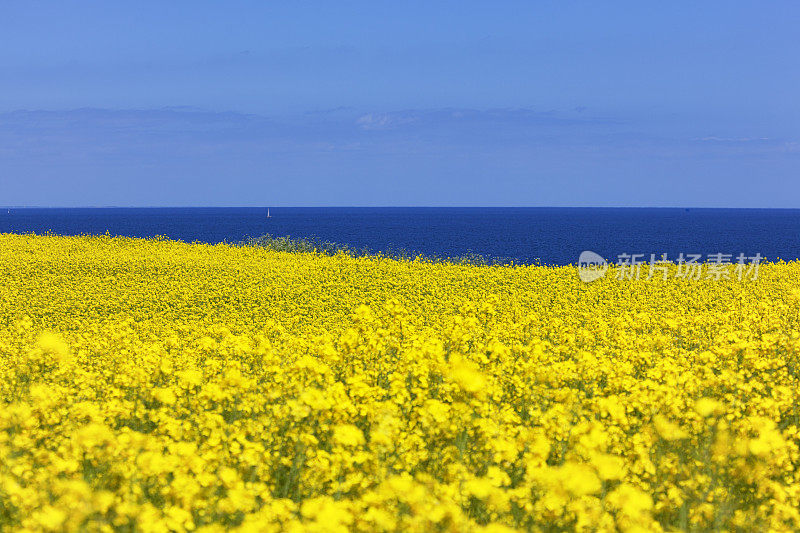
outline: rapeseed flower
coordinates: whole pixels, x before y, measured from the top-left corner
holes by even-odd
[[[32,531],[517,531],[800,530],[800,335],[799,262],[763,264],[757,281],[662,279],[647,281],[606,277],[591,284],[580,283],[575,267],[485,266],[273,251],[255,248],[126,238],[1,235],[0,250],[0,529]]]

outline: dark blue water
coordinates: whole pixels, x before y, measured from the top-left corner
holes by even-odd
[[[66,209],[17,208],[0,211],[0,233],[49,232],[67,235],[109,233],[115,235],[142,237],[164,235],[172,239],[212,243],[236,241],[268,233],[277,236],[302,237],[345,244],[352,247],[394,253],[404,250],[432,256],[449,257],[477,254],[494,260],[554,264],[576,263],[581,250],[592,250],[615,262],[620,254],[665,254],[672,260],[680,253],[714,254],[719,252],[735,256],[740,253],[787,260],[800,258],[800,210],[616,208],[272,208],[270,220],[263,208],[88,208]]]

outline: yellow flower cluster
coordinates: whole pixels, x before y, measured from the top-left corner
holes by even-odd
[[[574,267],[506,266],[496,267],[277,252],[255,248],[104,237],[0,235],[0,530],[297,531],[727,530],[800,529],[800,263],[762,264],[757,280],[606,279],[582,284]]]

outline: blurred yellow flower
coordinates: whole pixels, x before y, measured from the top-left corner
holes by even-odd
[[[346,446],[356,447],[363,444],[365,440],[362,432],[357,426],[350,424],[341,424],[334,428],[333,438],[336,443]]]

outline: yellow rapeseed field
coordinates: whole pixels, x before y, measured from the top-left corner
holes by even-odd
[[[800,529],[800,300],[800,263],[762,264],[757,280],[616,279],[612,276],[582,284],[574,267],[490,266],[277,252],[256,248],[120,238],[1,235],[0,248],[0,530],[287,531],[735,530]]]

